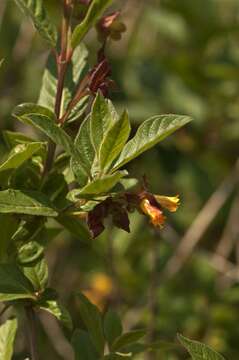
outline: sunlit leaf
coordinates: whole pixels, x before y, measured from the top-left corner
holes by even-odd
[[[111,175],[106,175],[101,178],[94,180],[81,189],[72,190],[71,195],[72,195],[84,198],[84,196],[97,195],[106,193],[112,189],[119,181],[122,178],[128,174],[127,171],[118,171]]]
[[[126,144],[119,158],[114,166],[114,169],[118,169],[133,159],[139,156],[140,154],[149,149],[186,124],[191,121],[191,118],[187,116],[175,115],[163,115],[159,116],[155,116],[147,120],[139,127],[137,132],[135,136]]]
[[[14,345],[15,338],[17,329],[17,319],[9,319],[11,320],[7,320],[4,324],[0,326],[0,358],[3,360],[11,360],[13,355]]]
[[[14,0],[17,4],[27,16],[30,16],[36,28],[41,36],[53,47],[55,47],[57,42],[57,31],[53,23],[49,18],[47,13],[43,5],[43,4],[42,0]]]
[[[86,15],[83,21],[77,26],[76,27],[72,35],[72,41],[71,39],[72,47],[74,48],[79,44],[90,29],[91,28],[92,28],[103,13],[107,7],[109,7],[112,2],[112,0],[92,0]]]
[[[23,191],[10,189],[8,190],[0,191],[0,213],[26,214],[40,216],[46,216],[53,217],[57,216],[57,212],[48,200],[48,198],[43,194],[39,192],[35,191]]]
[[[57,319],[62,325],[71,330],[72,330],[72,320],[70,315],[67,309],[61,304],[58,301],[54,300],[48,300],[46,301],[39,304],[39,305],[41,309],[46,311],[50,313],[57,318]]]
[[[225,360],[223,356],[216,352],[212,349],[206,345],[197,341],[191,340],[181,335],[178,335],[178,338],[181,343],[188,351],[192,357],[193,360]]]
[[[0,171],[4,171],[12,169],[16,169],[22,165],[23,163],[29,159],[41,149],[45,148],[45,144],[40,142],[32,142],[34,143],[20,144],[18,145],[13,148],[8,157],[0,166]]]
[[[25,263],[23,267],[22,265],[22,270],[25,276],[29,279],[33,286],[35,291],[37,292],[41,292],[46,288],[48,281],[48,267],[44,257],[33,262],[26,264]]]
[[[117,157],[119,155],[128,139],[130,132],[130,124],[127,112],[124,112],[117,122],[116,121],[106,134],[100,148],[100,168],[106,170],[109,168],[112,163]]]

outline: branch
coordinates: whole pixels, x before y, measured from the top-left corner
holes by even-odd
[[[163,280],[170,278],[180,270],[207,229],[217,214],[220,209],[224,204],[232,192],[234,188],[238,181],[239,165],[239,160],[237,161],[234,168],[230,175],[224,180],[199,213],[195,220],[182,239],[176,251],[173,256],[169,260],[162,274]]]
[[[39,360],[39,357],[37,349],[37,338],[36,323],[36,319],[34,309],[30,306],[26,306],[25,309],[25,311],[27,319],[27,327],[29,342],[30,348],[31,360]]]

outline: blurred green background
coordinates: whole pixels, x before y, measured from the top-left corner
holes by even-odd
[[[177,333],[205,342],[231,360],[239,360],[239,241],[239,227],[238,220],[239,208],[238,173],[235,166],[239,152],[239,0],[127,0],[114,2],[116,9],[122,9],[122,16],[128,29],[120,42],[110,44],[107,52],[112,65],[112,75],[119,89],[111,95],[118,109],[128,108],[135,129],[141,121],[154,114],[177,113],[191,115],[195,121],[132,163],[131,175],[141,178],[146,173],[152,192],[169,195],[180,194],[181,206],[177,213],[168,216],[168,224],[162,232],[154,232],[144,218],[133,214],[131,218],[131,235],[110,228],[91,244],[84,244],[63,231],[49,246],[47,255],[49,262],[52,286],[57,287],[62,299],[68,306],[75,322],[79,324],[80,318],[77,306],[71,296],[72,291],[78,289],[84,290],[92,300],[103,309],[109,305],[117,309],[122,318],[126,329],[148,327],[149,337],[177,343],[176,338]],[[6,59],[0,71],[0,129],[19,130],[20,125],[14,122],[11,116],[12,107],[22,102],[36,102],[41,84],[41,79],[48,52],[45,45],[35,33],[31,24],[19,11],[13,0],[0,0],[0,58]],[[41,333],[40,337],[42,353],[48,354],[47,359],[71,359],[72,354],[61,330],[53,319],[40,314]],[[177,345],[173,350],[164,350],[137,358],[175,360],[187,359],[188,355]],[[92,66],[99,46],[94,31],[86,39]],[[60,0],[44,0],[56,23],[60,18]],[[19,335],[15,360],[24,358],[24,337]],[[5,151],[1,141],[1,152]]]

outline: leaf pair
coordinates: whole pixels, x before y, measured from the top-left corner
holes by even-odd
[[[26,15],[30,17],[39,33],[52,47],[56,47],[57,41],[57,31],[55,27],[49,17],[43,5],[43,0],[15,0],[16,3]],[[73,49],[79,44],[91,28],[95,25],[97,21],[103,13],[106,8],[112,3],[112,0],[92,0],[91,5],[90,5],[85,17],[81,23],[77,25],[73,33],[71,41]]]
[[[78,182],[82,187],[82,174],[81,161],[90,176],[87,185],[78,191],[78,196],[94,195],[108,192],[112,188],[127,174],[118,170],[132,160],[147,150],[190,121],[191,117],[176,115],[167,115],[155,116],[145,121],[138,129],[135,136],[131,140],[127,142],[130,132],[130,124],[127,112],[125,112],[119,117],[111,102],[98,93],[92,107],[90,115],[85,119],[80,128],[75,141],[75,147],[81,155],[81,159],[73,157],[71,164],[72,170]]]
[[[78,292],[77,297],[79,304],[79,311],[87,331],[85,331],[78,329],[74,332],[72,339],[72,343],[75,353],[75,358],[78,360],[96,360],[102,357],[104,353],[105,343],[107,343],[110,350],[110,355],[104,356],[104,358],[116,358],[118,352],[122,352],[123,355],[124,348],[134,343],[143,337],[145,334],[145,330],[137,330],[122,334],[123,331],[121,321],[117,314],[110,309],[103,318],[103,316],[96,306],[89,302],[89,300],[82,294]]]

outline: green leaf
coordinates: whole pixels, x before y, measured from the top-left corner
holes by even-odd
[[[73,143],[69,135],[62,129],[56,124],[56,118],[53,112],[46,108],[42,106],[34,104],[29,103],[25,103],[18,106],[14,109],[13,115],[19,120],[26,124],[29,124],[41,131],[45,133],[50,139],[58,145],[63,147],[66,152],[70,155],[74,152],[74,148]]]
[[[83,97],[82,97],[77,104],[72,108],[68,117],[67,118],[67,124],[71,123],[78,120],[82,117],[84,116],[88,106],[89,100],[89,96],[87,95]]]
[[[75,50],[70,63],[67,70],[63,91],[62,100],[62,107],[60,113],[61,117],[66,110],[68,105],[83,74],[84,70],[86,66],[86,61],[88,56],[88,52],[83,43],[75,49]],[[54,113],[55,102],[57,90],[57,84],[58,80],[57,67],[55,58],[54,54],[50,54],[43,76],[42,85],[40,92],[38,103],[42,106],[46,107]],[[87,98],[83,98],[80,104],[77,108],[73,110],[70,116],[72,118],[76,116],[81,112],[83,112],[87,105]]]
[[[22,265],[22,270],[25,276],[29,279],[33,286],[35,292],[42,292],[47,287],[48,281],[48,267],[46,262],[44,258],[42,258],[30,263],[23,266]]]
[[[212,349],[206,345],[201,343],[200,342],[191,340],[181,335],[178,335],[178,338],[181,343],[188,351],[192,357],[193,360],[225,360],[223,356],[216,352]]]
[[[85,331],[78,329],[76,329],[73,334],[71,341],[75,354],[75,360],[98,360],[99,358],[95,350],[90,337],[89,334]]]
[[[120,118],[114,124],[109,130],[106,135],[100,149],[100,168],[106,170],[109,168],[112,163],[117,157],[121,152],[124,146],[128,139],[130,132],[130,124],[127,112],[124,112]]]
[[[41,149],[45,148],[45,144],[41,142],[32,142],[34,143],[20,144],[18,145],[13,148],[8,157],[0,166],[0,172],[5,171],[11,169],[16,169],[21,166],[24,162],[28,160]]]
[[[50,46],[55,47],[56,47],[57,39],[57,31],[51,20],[50,20],[41,0],[15,0],[16,3],[22,10],[27,16],[30,16],[36,28],[41,36],[48,42]]]
[[[100,148],[106,134],[111,127],[114,123],[114,122],[118,120],[118,117],[113,106],[110,101],[105,99],[100,92],[97,95],[95,100],[92,106],[91,117],[90,126],[91,124],[91,135],[92,143],[95,149],[96,154],[99,159],[99,154]]]
[[[11,131],[5,130],[7,131],[3,131],[3,137],[5,142],[10,149],[11,149],[17,145],[20,144],[33,143],[34,141],[33,139],[19,132]]]
[[[112,2],[112,0],[92,0],[86,15],[82,22],[77,26],[76,27],[72,35],[72,41],[71,39],[72,47],[74,48],[79,44],[87,33],[96,23],[106,9],[108,7],[109,7]]]
[[[34,293],[34,289],[31,283],[24,275],[16,265],[12,264],[0,264],[0,301],[8,301],[20,299],[24,299],[28,298],[31,299],[35,299]]]
[[[25,214],[39,216],[45,216],[54,217],[58,215],[56,211],[50,203],[44,194],[36,191],[24,191],[9,189],[10,190],[0,191],[0,213],[4,213]]]
[[[14,344],[17,328],[17,320],[15,319],[9,319],[11,320],[7,320],[4,324],[0,326],[0,358],[3,360],[11,360],[13,355],[14,348]]]
[[[112,351],[118,351],[126,346],[127,346],[137,341],[143,337],[145,336],[145,330],[135,330],[124,334],[117,338],[112,345]]]
[[[77,196],[80,198],[84,198],[84,196],[89,196],[103,194],[108,192],[118,183],[120,179],[128,174],[127,171],[118,171],[111,175],[106,175],[103,177],[95,180],[91,182],[81,189],[72,190],[68,195],[70,196],[72,195]]]
[[[59,304],[59,302],[55,300],[48,300],[41,303],[40,301],[39,305],[41,309],[48,312],[57,318],[58,321],[64,326],[70,330],[73,328],[72,321],[71,317],[68,311],[63,305]]]
[[[114,166],[114,169],[118,169],[133,159],[137,157],[142,153],[147,150],[151,148],[158,143],[178,129],[186,124],[191,121],[191,118],[187,116],[175,115],[163,115],[159,116],[155,116],[145,121],[138,129],[136,134],[125,146],[119,158]]]
[[[79,185],[84,186],[87,182],[89,175],[87,168],[82,157],[81,153],[76,150],[73,142],[69,135],[61,128],[56,124],[56,119],[54,114],[48,109],[39,105],[33,104],[23,104],[16,107],[13,114],[16,118],[23,122],[31,125],[37,128],[42,131],[54,142],[58,145],[63,147],[67,154],[73,156],[74,160],[74,172]]]
[[[63,227],[69,231],[81,241],[88,244],[91,239],[91,236],[88,229],[81,219],[80,220],[77,216],[65,215],[63,214],[56,218],[56,219]]]
[[[90,335],[92,342],[94,345],[97,351],[100,355],[102,355],[104,350],[104,334],[102,320],[102,316],[100,312],[96,306],[91,303],[90,302],[83,294],[79,293],[77,293],[77,297],[79,300],[79,309],[81,317],[84,322],[87,329]]]
[[[18,221],[16,218],[11,215],[5,214],[0,214],[0,227],[1,231],[0,250],[0,263],[2,263],[8,260],[8,248],[10,244],[11,240],[12,237],[16,230],[18,225]]]
[[[82,123],[81,125],[78,133],[75,140],[75,146],[79,153],[80,152],[81,152],[84,163],[87,168],[89,173],[91,173],[91,171],[95,156],[95,152],[94,148],[92,144],[90,133],[91,133],[90,122],[90,116],[88,116]],[[74,172],[75,166],[75,162],[73,157],[72,161],[71,166],[73,172]]]
[[[39,243],[35,241],[31,241],[24,244],[18,249],[17,258],[18,262],[21,264],[27,264],[37,260],[40,256],[41,257],[44,251],[44,247]]]
[[[33,217],[35,218],[31,220],[33,221],[29,221],[21,220],[21,221],[17,229],[14,233],[12,237],[12,241],[17,242],[21,244],[27,241],[28,242],[33,241],[31,240],[36,240],[36,238],[39,234],[44,226],[46,219],[41,217]]]
[[[106,313],[106,314],[104,318],[104,331],[105,337],[108,343],[110,348],[111,348],[111,346],[116,339],[117,338],[121,336],[123,330],[120,318],[119,317],[114,311],[110,310]]]

